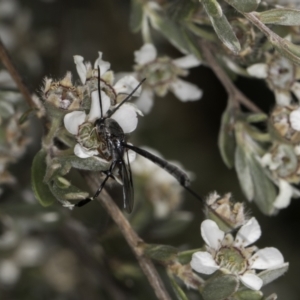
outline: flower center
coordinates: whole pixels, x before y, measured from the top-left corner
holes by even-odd
[[[82,145],[84,147],[89,150],[96,149],[100,146],[100,141],[99,143],[97,132],[95,127],[92,123],[88,122],[86,122],[79,126],[77,138],[78,143]]]
[[[248,264],[246,259],[238,249],[234,247],[222,247],[217,253],[215,259],[215,260],[220,267],[223,268],[227,269],[229,271],[234,274],[240,274],[244,273],[247,269]]]
[[[147,78],[146,84],[151,87],[156,87],[160,85],[170,84],[171,82],[175,80],[178,75],[182,75],[182,76],[186,75],[186,71],[177,67],[175,64],[173,64],[171,59],[167,57],[161,57],[145,65],[136,66],[136,71],[139,71],[139,78]]]

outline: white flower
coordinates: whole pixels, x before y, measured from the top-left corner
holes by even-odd
[[[300,178],[298,172],[299,165],[298,167],[297,151],[299,150],[298,146],[295,146],[283,144],[279,144],[272,147],[264,156],[260,158],[260,162],[263,167],[267,167],[271,172],[273,180],[278,187],[279,191],[277,196],[273,204],[275,208],[280,209],[286,208],[291,202],[291,198],[300,196],[300,191],[290,183],[295,183],[299,182]]]
[[[235,238],[230,234],[225,234],[217,225],[213,220],[204,220],[201,225],[201,234],[207,246],[207,252],[200,251],[193,254],[191,263],[191,267],[197,272],[209,275],[218,270],[229,272],[239,277],[240,281],[247,287],[253,290],[260,290],[263,284],[262,279],[256,275],[255,270],[261,270],[273,268],[277,268],[284,263],[283,257],[278,249],[271,247],[266,248],[256,251],[257,247],[247,247],[256,241],[261,236],[261,230],[256,218],[252,218],[240,228]]]
[[[94,69],[89,62],[84,63],[84,57],[77,55],[74,56],[74,60],[78,74],[83,85],[87,83],[91,85],[91,90],[97,89],[98,85],[98,66],[100,70],[101,87],[111,99],[113,104],[119,103],[137,87],[139,83],[133,76],[129,75],[123,77],[114,84],[114,75],[110,68],[110,63],[102,60],[102,52],[98,52],[99,55],[94,64]],[[139,96],[141,92],[141,86],[135,91],[134,96]]]
[[[101,117],[100,103],[98,91],[96,90],[91,93],[91,107],[88,115],[83,111],[74,111],[65,115],[64,122],[65,127],[71,134],[76,135],[78,143],[74,146],[74,152],[78,157],[85,158],[98,155],[99,140],[95,130],[94,122]],[[125,134],[134,131],[138,122],[136,109],[132,105],[125,103],[110,117],[119,123]],[[105,92],[101,91],[102,107],[103,118],[111,107],[110,99]]]
[[[295,95],[299,102],[300,100],[300,83],[297,81],[300,79],[299,74],[299,68],[295,65],[288,59],[282,56],[267,56],[267,60],[266,63],[258,63],[251,66],[247,68],[248,74],[254,77],[262,79],[266,79],[270,89],[274,91],[277,104],[282,106],[286,106],[291,104],[292,98],[291,92]]]
[[[202,96],[202,91],[195,85],[187,82],[178,78],[178,76],[184,76],[188,75],[187,69],[200,65],[200,61],[193,55],[188,55],[178,59],[172,60],[168,57],[157,57],[157,51],[153,44],[148,43],[142,46],[142,48],[134,53],[136,65],[135,66],[136,75],[140,80],[146,78],[143,91],[136,103],[141,110],[146,113],[150,111],[153,104],[154,93],[161,97],[165,96],[168,90],[172,91],[182,102],[199,100]]]

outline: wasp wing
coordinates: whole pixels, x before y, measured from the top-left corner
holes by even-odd
[[[126,148],[126,154],[125,152],[127,163],[127,165],[124,161],[123,156],[124,151],[118,151],[118,163],[119,173],[123,182],[123,201],[124,209],[129,213],[131,213],[133,209],[134,201],[134,192],[132,176],[129,159],[128,155],[128,151]]]

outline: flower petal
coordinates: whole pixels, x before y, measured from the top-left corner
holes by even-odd
[[[263,284],[263,280],[256,275],[251,273],[246,273],[241,276],[240,275],[240,279],[243,284],[250,289],[255,290],[260,290]]]
[[[180,58],[173,60],[173,63],[178,67],[185,69],[195,67],[200,65],[201,63],[201,61],[197,59],[195,55],[190,54]]]
[[[88,117],[88,121],[93,122],[97,119],[98,119],[105,116],[106,112],[109,110],[110,106],[110,99],[105,92],[101,91],[101,95],[102,111],[103,115],[101,117],[100,103],[99,94],[98,90],[96,90],[91,93],[91,106],[90,111]]]
[[[290,105],[292,99],[291,96],[290,92],[286,91],[281,91],[275,90],[275,95],[276,103],[281,106],[286,106]]]
[[[87,72],[86,67],[83,62],[84,60],[84,58],[82,56],[76,55],[74,57],[74,63],[75,61],[77,71],[82,83],[85,84],[86,80],[86,74]]]
[[[219,249],[220,246],[225,234],[222,230],[220,230],[216,223],[214,221],[207,219],[208,220],[204,220],[201,224],[201,233],[202,237],[207,245],[212,248],[216,250]]]
[[[151,89],[150,89],[144,88],[146,89],[143,89],[141,94],[140,96],[135,103],[135,104],[142,112],[146,114],[150,112],[152,108],[154,100],[153,102],[153,99],[154,95]]]
[[[300,131],[300,108],[297,109],[291,112],[290,117],[289,115],[290,124],[291,122],[291,127],[295,130]]]
[[[286,180],[280,179],[279,180],[279,185],[278,183],[279,191],[279,192],[273,204],[275,208],[281,209],[287,207],[290,203],[292,196],[293,198],[294,190],[291,184],[289,184]]]
[[[86,158],[99,154],[97,150],[88,150],[83,147],[78,143],[77,143],[74,148],[74,154],[79,157],[82,158]]]
[[[171,89],[178,99],[184,102],[188,101],[192,101],[199,100],[202,96],[203,93],[201,89],[200,89],[195,85],[193,84],[180,79],[177,79],[177,80],[171,83]]]
[[[127,104],[124,104],[110,117],[117,121],[125,133],[129,133],[135,130],[136,127],[138,122],[137,115],[135,108],[131,105]]]
[[[267,247],[256,252],[250,259],[250,268],[253,269],[258,269],[260,270],[267,269],[275,267],[284,263],[284,259],[283,256],[279,250],[273,247]]]
[[[146,64],[156,59],[157,53],[156,49],[153,44],[147,43],[148,44],[144,44],[141,49],[134,52],[135,60],[136,63],[140,65]]]
[[[85,112],[81,111],[74,111],[70,113],[69,113],[64,116],[64,125],[65,127],[71,134],[76,135],[78,134],[78,127],[85,121],[86,117],[86,116]]]
[[[243,246],[247,246],[253,243],[257,240],[258,240],[261,235],[261,229],[259,224],[257,221],[253,216],[247,223],[240,228],[236,236],[235,243],[236,244],[242,244]]]
[[[263,63],[257,63],[247,68],[247,70],[248,74],[254,77],[258,78],[263,79],[267,78],[268,72],[268,68],[267,64]]]
[[[127,75],[125,76],[119,80],[118,80],[114,86],[114,88],[117,94],[130,94],[139,84],[139,83],[134,77],[130,75]],[[139,96],[141,92],[141,85],[135,92],[133,96]]]
[[[94,69],[98,69],[98,65],[100,69],[100,76],[101,76],[105,73],[110,69],[110,65],[111,65],[110,63],[102,60],[102,52],[98,52],[99,56],[95,62],[94,65]]]
[[[204,252],[200,251],[193,254],[192,259],[190,263],[191,267],[196,271],[203,274],[208,274],[208,275],[213,273],[220,268],[216,263],[211,254],[207,252]]]

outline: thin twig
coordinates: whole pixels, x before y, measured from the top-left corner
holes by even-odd
[[[143,255],[143,251],[141,246],[144,242],[135,232],[132,228],[130,224],[108,193],[104,190],[101,194],[101,199],[99,196],[97,199],[105,209],[117,225],[134,253],[142,269],[154,291],[158,299],[163,300],[171,300],[165,287],[151,260]],[[100,184],[95,176],[88,172],[82,172],[82,173],[91,189],[97,189]]]
[[[207,42],[202,41],[199,43],[202,51],[202,53],[206,61],[221,82],[228,94],[230,98],[234,103],[238,104],[238,103],[242,104],[250,110],[254,112],[262,112],[262,110],[258,107],[249,99],[233,84],[231,80],[226,73],[218,63],[214,56],[213,57],[213,52],[210,46]]]
[[[29,106],[33,108],[35,107],[35,104],[32,99],[30,91],[24,83],[12,60],[1,39],[0,40],[0,58],[3,64],[6,68],[15,82],[18,88]]]

